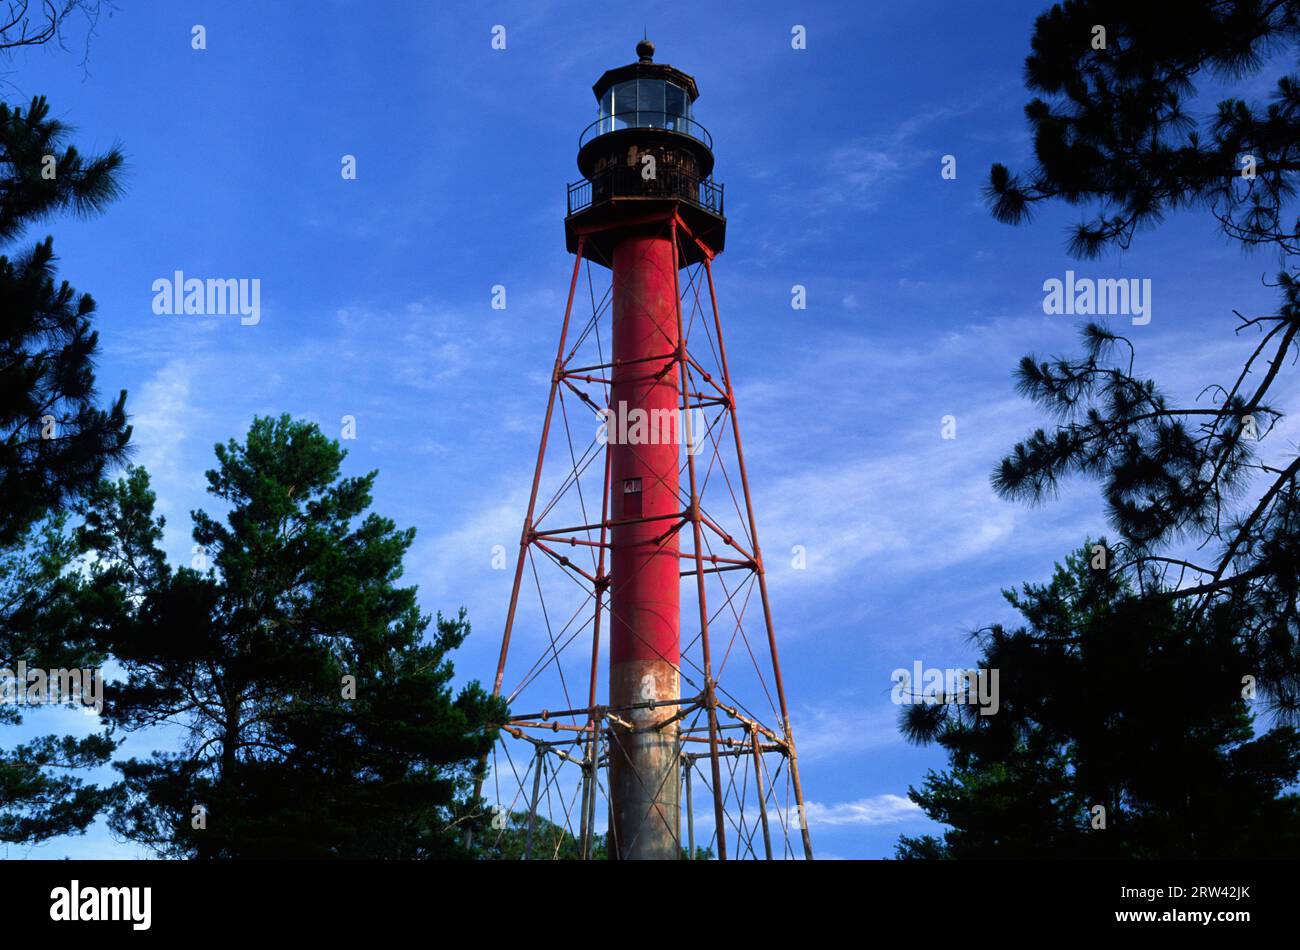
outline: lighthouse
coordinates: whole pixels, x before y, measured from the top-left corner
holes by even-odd
[[[637,62],[606,71],[592,87],[599,109],[597,120],[581,134],[577,163],[592,192],[592,203],[571,213],[564,221],[569,248],[612,266],[612,403],[620,413],[642,411],[646,429],[609,440],[612,491],[609,674],[609,706],[630,708],[627,727],[615,725],[619,752],[609,763],[610,821],[623,858],[672,859],[680,853],[677,708],[681,610],[680,531],[669,530],[682,511],[679,464],[689,434],[679,396],[682,349],[678,288],[679,253],[673,226],[663,227],[665,215],[680,213],[719,250],[725,233],[720,190],[708,180],[715,164],[708,132],[691,116],[698,92],[694,78],[673,66],[654,63],[654,44],[644,40],[637,45]],[[664,418],[671,422],[675,440],[648,439],[661,431]],[[700,201],[702,183],[717,194],[716,201]]]
[[[579,134],[577,163],[581,178],[568,187],[565,241],[574,261],[493,689],[512,705],[501,741],[520,740],[529,754],[520,766],[515,743],[490,765],[499,796],[493,812],[498,841],[513,827],[524,837],[523,857],[603,854],[617,860],[727,859],[731,833],[745,856],[764,857],[812,856],[794,745],[711,266],[727,237],[723,186],[714,179],[713,139],[696,115],[697,81],[679,68],[655,61],[655,44],[642,39],[634,62],[605,71],[593,85],[597,117]],[[571,615],[544,602],[560,588],[544,584],[538,564],[557,566],[585,593]],[[755,674],[745,687],[720,680],[742,649]],[[537,659],[512,666],[511,645],[523,628]],[[604,422],[589,442],[579,420],[593,416]],[[714,635],[721,616],[723,656],[715,656]],[[595,846],[603,818],[603,849]]]

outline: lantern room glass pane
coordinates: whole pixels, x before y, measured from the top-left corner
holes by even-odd
[[[598,117],[600,121],[598,129],[598,134],[605,134],[613,130],[613,125],[611,117],[613,113],[613,98],[614,100],[613,88],[606,90],[600,100]]]
[[[676,131],[700,139],[702,131],[693,119],[691,98],[685,87],[665,80],[642,78],[616,84],[603,93],[599,101],[597,122],[593,123],[596,135],[603,135],[618,130],[630,128],[656,128]]]
[[[642,79],[638,81],[638,116],[637,127],[666,128],[665,102],[666,88],[667,83],[663,80]]]
[[[666,83],[666,128],[691,134],[690,111],[690,102],[689,97],[683,88],[671,83]]]
[[[684,89],[672,83],[666,83],[666,111],[670,117],[678,116],[683,117],[689,117],[689,99]]]
[[[611,91],[613,96],[611,106],[611,114],[613,118],[612,129],[619,129],[636,126],[637,96],[637,82],[633,80],[615,85]]]

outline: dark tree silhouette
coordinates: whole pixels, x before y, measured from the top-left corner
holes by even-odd
[[[0,664],[15,680],[4,685],[13,703],[0,705],[0,723],[16,725],[24,721],[17,694],[28,685],[16,679],[20,662],[45,671],[99,668],[104,658],[87,637],[76,632],[83,628],[78,607],[79,582],[73,565],[79,551],[72,537],[64,530],[65,518],[59,515],[33,527],[18,546],[0,552]],[[74,772],[106,764],[117,744],[105,733],[78,739],[71,736],[44,735],[0,753],[0,842],[29,846],[59,835],[82,833],[116,795],[116,787],[103,788],[85,784]]]
[[[998,624],[977,632],[982,668],[998,670],[998,712],[984,717],[974,705],[941,702],[904,707],[903,733],[915,742],[937,742],[949,753],[949,770],[928,773],[922,788],[908,794],[932,818],[951,827],[942,837],[901,838],[896,853],[903,858],[1228,858],[1292,857],[1300,846],[1300,796],[1287,791],[1300,774],[1300,732],[1282,723],[1256,736],[1241,679],[1247,672],[1237,640],[1237,619],[1231,603],[1218,604],[1194,619],[1190,605],[1164,597],[1136,596],[1121,574],[1093,567],[1092,545],[1068,557],[1049,582],[1003,593],[1025,620],[1013,631]]]
[[[20,662],[38,670],[97,668],[103,656],[88,643],[70,603],[76,553],[63,528],[68,510],[97,484],[106,469],[124,459],[130,432],[124,409],[125,392],[106,410],[96,403],[94,365],[98,341],[91,324],[96,304],[55,277],[53,245],[49,237],[0,258],[0,500],[0,664],[13,673]],[[66,142],[70,129],[49,117],[48,104],[38,97],[26,111],[0,104],[0,249],[14,244],[28,225],[60,212],[93,214],[117,195],[122,156],[117,149],[87,159]],[[115,744],[103,734],[86,739],[45,735],[0,754],[0,840],[29,844],[59,835],[84,831],[113,792],[84,785],[72,771],[106,763]],[[17,707],[0,707],[0,721],[16,725],[22,720]],[[11,31],[5,31],[0,46],[12,41]]]
[[[1193,112],[1197,81],[1245,79],[1268,67],[1289,68],[1300,45],[1300,3],[1280,0],[1192,0],[1135,4],[1113,0],[1076,0],[1054,6],[1037,20],[1025,71],[1028,88],[1042,95],[1025,108],[1034,136],[1036,165],[1022,175],[995,164],[986,192],[993,212],[1002,222],[1024,223],[1037,203],[1058,200],[1095,209],[1069,237],[1070,252],[1089,257],[1128,243],[1174,208],[1207,210],[1223,234],[1249,248],[1269,248],[1281,261],[1279,310],[1240,321],[1235,331],[1257,335],[1256,344],[1235,379],[1209,381],[1195,401],[1171,403],[1154,381],[1135,373],[1135,345],[1099,323],[1085,326],[1080,356],[1047,360],[1026,356],[1018,369],[1019,390],[1055,416],[1054,430],[1038,430],[1016,446],[992,474],[1001,496],[1038,502],[1052,495],[1061,479],[1078,473],[1100,480],[1118,538],[1116,557],[1140,587],[1160,586],[1165,596],[1195,602],[1198,617],[1219,601],[1231,600],[1239,611],[1242,645],[1280,715],[1300,715],[1300,502],[1296,481],[1300,463],[1292,446],[1262,458],[1260,442],[1273,430],[1283,411],[1274,401],[1284,369],[1296,358],[1300,320],[1300,285],[1294,256],[1300,248],[1300,226],[1293,203],[1300,166],[1300,78],[1280,74],[1270,103],[1226,98],[1212,114],[1199,118]],[[1168,546],[1188,537],[1205,553],[1194,560],[1169,556]],[[1105,49],[1094,48],[1095,27],[1105,29]]]
[[[91,327],[96,305],[89,294],[77,294],[66,281],[56,283],[52,239],[47,237],[14,257],[0,256],[0,453],[0,548],[12,545],[45,511],[61,509],[93,488],[108,467],[124,460],[130,432],[125,413],[125,392],[106,410],[96,403],[94,368],[99,336]],[[87,159],[64,142],[70,130],[50,117],[46,100],[37,97],[26,112],[0,104],[0,247],[10,244],[32,223],[62,210],[86,215],[97,211],[117,196],[123,158],[118,149]]]
[[[111,0],[6,0],[0,11],[0,53],[20,48],[38,46],[53,42],[64,46],[66,33],[74,20],[79,20],[86,29],[83,63],[101,16],[116,9]]]
[[[579,840],[572,830],[552,822],[540,814],[530,821],[530,813],[526,810],[511,812],[488,824],[475,843],[475,858],[482,860],[522,860],[527,853],[530,860],[579,860],[581,852]],[[608,840],[609,836],[608,832],[593,834],[590,859],[598,861],[611,859]],[[681,860],[710,861],[715,857],[711,848],[697,845],[692,859],[686,847],[681,848]]]
[[[84,608],[127,675],[126,683],[108,691],[106,716],[124,729],[140,729],[166,722],[182,725],[187,737],[182,751],[119,763],[127,797],[112,813],[110,827],[166,856],[207,858],[344,857],[418,858],[464,856],[460,820],[482,813],[481,803],[469,801],[473,774],[494,740],[505,707],[474,683],[453,691],[450,655],[470,633],[465,617],[439,618],[429,637],[430,617],[419,612],[415,588],[397,586],[414,533],[368,510],[376,473],[344,478],[339,471],[346,454],[314,425],[284,417],[256,419],[244,442],[216,446],[218,467],[207,473],[209,492],[229,509],[223,522],[199,510],[193,514],[197,565],[172,571],[158,546],[164,524],[153,516],[153,496],[142,468],[99,490],[87,518],[83,540],[97,556]]]
[[[1034,137],[1037,165],[1025,176],[1014,175],[1002,164],[994,164],[987,192],[996,218],[1012,224],[1027,220],[1035,203],[1058,200],[1099,208],[1071,234],[1070,249],[1079,256],[1095,256],[1112,246],[1127,247],[1137,231],[1160,222],[1167,211],[1193,206],[1208,209],[1231,238],[1297,251],[1296,220],[1287,220],[1286,205],[1294,196],[1300,157],[1295,150],[1300,131],[1300,80],[1288,74],[1278,77],[1272,101],[1267,105],[1226,98],[1213,114],[1198,119],[1191,111],[1198,79],[1241,80],[1274,63],[1270,55],[1282,54],[1287,67],[1300,40],[1300,4],[1293,0],[1164,0],[1135,4],[1120,0],[1068,0],[1038,17],[1025,66],[1027,87],[1050,98],[1035,98],[1024,108]],[[1094,28],[1105,29],[1105,49],[1094,49]],[[1243,177],[1247,157],[1254,159],[1255,176]]]

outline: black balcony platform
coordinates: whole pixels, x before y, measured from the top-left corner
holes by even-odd
[[[691,234],[705,244],[714,255],[722,251],[725,243],[724,189],[722,184],[677,170],[658,170],[654,178],[645,178],[641,167],[613,166],[589,178],[568,185],[568,214],[565,220],[566,244],[570,253],[576,253],[579,235],[586,234],[584,257],[603,266],[611,265],[613,245],[628,235],[666,233],[662,219],[677,211]],[[682,235],[683,266],[701,261],[707,255],[688,235]]]

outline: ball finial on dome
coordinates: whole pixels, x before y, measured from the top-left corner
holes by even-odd
[[[644,39],[636,45],[636,51],[640,62],[645,63],[653,62],[653,56],[655,51],[655,47],[653,43],[647,39]]]

